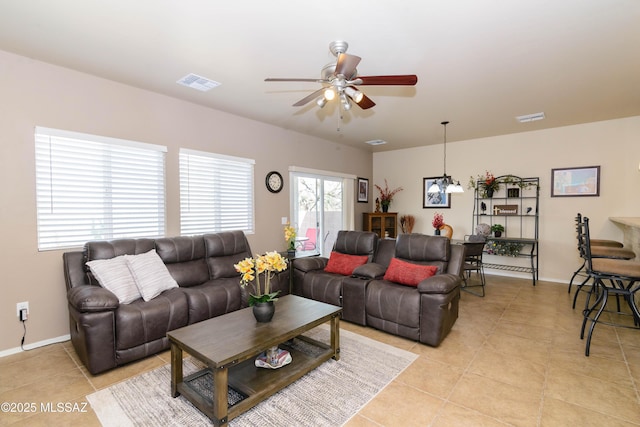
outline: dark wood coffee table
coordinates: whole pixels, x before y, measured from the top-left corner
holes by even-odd
[[[342,308],[293,295],[287,295],[277,300],[275,315],[270,323],[257,323],[250,307],[171,331],[167,335],[171,345],[171,391],[173,398],[181,394],[212,420],[216,426],[226,425],[229,421],[298,379],[331,358],[339,361],[339,321]],[[255,368],[254,359],[263,351],[276,345],[291,352],[292,363],[277,369]],[[325,322],[330,322],[331,330],[330,345],[300,335],[305,332]],[[206,364],[207,368],[183,378],[183,351]]]

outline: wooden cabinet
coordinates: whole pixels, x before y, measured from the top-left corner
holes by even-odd
[[[363,213],[363,231],[373,231],[381,238],[397,238],[397,213]]]

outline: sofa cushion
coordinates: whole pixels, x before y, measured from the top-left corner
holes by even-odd
[[[149,301],[157,296],[164,291],[179,286],[170,274],[165,265],[154,249],[146,253],[134,256],[126,255],[125,258],[129,268],[142,297],[145,301]]]
[[[86,243],[83,251],[84,267],[87,274],[89,284],[94,285],[100,285],[86,263],[95,260],[111,259],[123,255],[135,255],[144,253],[154,248],[154,239],[140,238],[142,239],[119,239],[108,241],[91,241]]]
[[[181,287],[199,285],[209,280],[209,271],[205,257],[205,244],[202,235],[198,236],[182,236],[156,239],[155,246],[156,251],[165,264],[171,275]]]
[[[183,288],[182,289],[186,296],[188,303],[188,323],[191,324],[240,309],[242,304],[241,289],[239,285],[239,275],[236,274],[237,277],[212,280],[199,285]]]
[[[350,255],[334,251],[331,254],[326,267],[325,267],[324,271],[330,273],[334,273],[348,276],[352,275],[355,268],[368,262],[368,255]]]
[[[112,292],[118,299],[119,303],[124,304],[129,304],[137,299],[141,298],[141,294],[129,269],[124,255],[109,259],[94,260],[86,263],[94,276],[102,287]]]
[[[180,289],[171,289],[164,292],[152,300],[147,302],[142,299],[137,300],[130,304],[121,306],[115,312],[116,350],[123,350],[146,344],[165,337],[167,332],[187,325],[188,317],[188,308],[186,294]]]
[[[378,245],[378,237],[376,233],[372,232],[339,230],[337,235],[333,250],[344,254],[359,255],[367,255],[369,261],[372,261],[375,252]]]
[[[204,235],[205,248],[205,252],[210,278],[213,279],[237,277],[239,281],[239,275],[233,266],[245,258],[252,256],[249,245],[244,232],[240,231],[230,231]]]
[[[393,329],[399,327],[414,328],[413,332],[409,333],[409,337],[413,339],[417,339],[421,314],[420,299],[420,293],[415,288],[390,282],[383,280],[373,280],[368,284],[366,292],[366,304],[367,324],[371,324],[378,328],[389,331],[395,334],[399,332]],[[381,320],[384,324],[392,329],[380,328],[380,325],[370,322],[373,318]],[[401,336],[407,336],[404,332]]]
[[[416,286],[424,279],[434,276],[438,272],[438,267],[430,265],[420,265],[407,262],[393,257],[384,276],[384,280],[388,280],[397,283],[410,286]]]

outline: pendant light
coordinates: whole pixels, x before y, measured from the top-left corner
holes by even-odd
[[[434,181],[427,191],[429,193],[438,193],[442,192],[449,193],[463,193],[464,191],[459,181],[454,183],[453,177],[446,175],[446,125],[450,122],[446,121],[441,122],[444,128],[444,172],[443,177]]]

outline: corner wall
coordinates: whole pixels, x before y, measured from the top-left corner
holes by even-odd
[[[612,216],[640,216],[640,116],[628,118],[451,143],[447,142],[447,173],[460,181],[466,193],[452,195],[451,209],[423,209],[423,178],[443,175],[443,144],[373,154],[374,183],[383,186],[386,177],[391,188],[402,186],[404,190],[396,195],[389,211],[416,216],[415,232],[433,234],[432,219],[435,212],[443,213],[445,222],[454,228],[454,239],[461,239],[467,234],[472,234],[473,191],[466,188],[470,178],[489,171],[496,176],[511,174],[523,177],[540,177],[539,246],[539,279],[568,283],[572,273],[579,265],[574,220],[577,212],[589,217],[592,234],[600,238],[623,240],[621,229],[607,219]],[[551,169],[601,165],[600,197],[550,197]],[[455,122],[447,128],[449,136],[455,136]],[[373,199],[379,196],[374,189]],[[495,274],[506,274],[500,271]]]
[[[247,236],[254,252],[285,248],[281,218],[290,216],[288,168],[294,166],[351,174],[372,179],[372,155],[369,151],[356,149],[315,138],[92,76],[0,51],[0,233],[3,241],[0,247],[1,278],[0,285],[0,352],[19,347],[23,329],[16,315],[16,302],[26,301],[30,302],[30,317],[27,323],[26,346],[69,334],[66,297],[62,266],[62,251],[37,252],[34,153],[34,127],[42,126],[168,146],[166,169],[167,214],[166,235],[179,235],[179,172],[178,151],[181,147],[255,159],[255,184],[256,234]],[[265,175],[272,170],[280,171],[286,181],[283,191],[277,194],[268,193],[264,183]],[[360,229],[362,213],[369,207],[355,202],[355,226]]]

